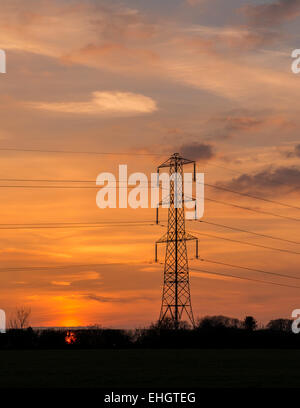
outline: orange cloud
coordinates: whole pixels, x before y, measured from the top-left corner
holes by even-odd
[[[133,77],[152,77],[154,81],[160,80],[179,83],[209,92],[229,100],[266,104],[274,106],[274,97],[289,95],[290,105],[298,103],[298,95],[295,80],[289,72],[276,69],[270,55],[248,55],[247,59],[240,53],[232,55],[224,52],[224,48],[249,49],[274,39],[274,35],[263,31],[258,33],[244,27],[226,27],[186,26],[179,22],[166,21],[158,23],[148,22],[144,16],[136,10],[119,6],[105,6],[101,3],[97,6],[87,3],[69,6],[64,3],[46,2],[46,6],[37,5],[34,14],[22,9],[15,14],[7,7],[3,7],[0,19],[0,30],[1,40],[4,48],[31,52],[54,58],[59,62],[77,64],[101,69],[114,74],[119,73]],[[34,106],[45,110],[80,113],[103,113],[106,108],[97,104],[97,97],[89,103],[42,103]],[[154,107],[144,101],[136,111],[146,112],[153,111]]]
[[[147,73],[158,68],[160,59],[159,52],[153,49],[142,48],[123,44],[121,43],[106,42],[103,44],[95,43],[91,43],[81,48],[65,53],[60,57],[60,61],[65,64],[78,64],[108,70],[112,72],[123,72],[132,75],[132,73],[145,75],[145,72],[141,73],[141,66],[143,66]]]
[[[92,99],[87,102],[38,102],[30,102],[26,103],[27,106],[36,109],[62,113],[79,114],[95,115],[114,116],[132,116],[140,114],[151,113],[157,110],[156,102],[152,99],[143,95],[126,92],[111,91],[103,92],[98,91],[92,93]]]

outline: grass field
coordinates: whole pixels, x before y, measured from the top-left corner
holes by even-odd
[[[300,387],[300,350],[205,350],[201,349],[177,350],[145,350],[18,350],[0,351],[0,387],[154,387]]]

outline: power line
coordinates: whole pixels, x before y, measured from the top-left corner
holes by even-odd
[[[209,186],[210,187],[228,192],[242,196],[248,197],[250,198],[254,198],[254,199],[263,201],[276,204],[294,209],[300,210],[300,207],[294,206],[290,204],[285,203],[274,200],[269,199],[262,197],[257,196],[249,194],[250,193],[244,193],[240,192],[227,188],[211,184],[204,182],[205,186]],[[203,183],[199,183],[197,184],[201,184]]]
[[[145,156],[159,157],[167,155],[167,153],[150,153],[128,152],[109,152],[81,151],[59,150],[51,150],[35,149],[5,148],[0,148],[0,151],[28,152],[48,153],[67,154],[74,154],[97,155],[107,155],[118,156],[122,155],[139,157],[138,156],[144,157]],[[294,208],[300,209],[300,208],[288,204],[277,202],[276,201],[262,198],[245,193],[240,193],[233,190],[228,189],[226,190],[233,193],[247,196],[265,201],[267,201]],[[212,166],[218,168],[227,170],[235,173],[242,174],[242,172],[223,166],[217,164],[211,163],[206,163],[205,166]],[[276,180],[272,180],[272,182],[282,185],[283,183],[277,182]],[[213,185],[208,186],[221,189],[221,187]]]
[[[290,275],[282,274],[274,272],[267,271],[259,269],[256,269],[248,267],[226,263],[223,262],[210,260],[201,258],[200,261],[202,261],[219,265],[225,266],[242,269],[250,271],[257,272],[265,274],[277,276],[281,277],[294,279],[299,280],[300,280],[300,277],[298,277]]]
[[[41,185],[37,186],[31,185],[0,185],[0,188],[12,188],[33,189],[98,189],[102,187],[115,189],[116,188],[128,188],[128,189],[137,187],[139,186],[60,186],[62,185],[58,186]],[[146,189],[153,188],[157,188],[154,186],[141,186],[141,187]]]
[[[84,222],[51,222],[29,223],[0,223],[0,227],[3,226],[30,226],[35,225],[33,226],[50,225],[98,225],[109,224],[107,225],[116,224],[127,224],[144,223],[148,223],[148,222],[156,225],[156,223],[152,220],[138,220],[134,221],[134,220],[125,221],[119,220],[104,220],[106,221],[92,222],[88,222],[90,221]]]
[[[94,183],[96,182],[96,178],[95,180],[84,180],[64,179],[26,179],[2,178],[1,180],[0,178],[0,182],[54,182],[77,183]],[[119,182],[123,182],[121,181],[116,181]],[[126,180],[123,181],[126,182]]]
[[[80,151],[58,150],[52,150],[32,149],[28,149],[8,148],[0,148],[0,151],[5,151],[26,152],[51,153],[68,154],[77,154],[98,155],[117,155],[138,156],[154,156],[159,157],[164,156],[167,154],[165,153],[150,153],[128,152],[110,152],[84,151]]]
[[[78,229],[97,228],[102,228],[106,225],[86,225],[84,226],[46,226],[34,227],[36,226],[29,227],[31,226],[25,227],[0,227],[0,230],[25,230],[44,229]],[[135,226],[148,226],[152,224],[150,224],[135,224]],[[120,224],[113,224],[109,226],[115,227],[113,226],[121,226]],[[122,224],[124,225],[123,226],[134,226],[132,225]],[[153,222],[153,226],[155,225]]]
[[[294,221],[300,221],[300,219],[288,216],[281,215],[274,213],[262,210],[255,209],[251,207],[240,206],[240,205],[235,204],[208,198],[206,196],[205,200],[221,204],[227,206],[229,206],[254,212],[266,215],[270,215],[276,217]]]
[[[91,223],[57,223],[33,224],[35,223],[29,224],[0,224],[0,230],[21,230],[42,229],[76,229],[97,228],[101,228],[108,225],[111,226],[158,226],[154,221],[127,221],[125,222],[113,222]]]
[[[7,271],[23,271],[28,270],[32,271],[45,270],[59,269],[80,268],[87,268],[103,266],[103,264],[95,263],[96,264],[91,263],[89,264],[76,264],[45,266],[22,267],[14,267],[0,268],[1,273],[2,272]],[[281,274],[280,274],[273,272],[269,272],[257,269],[250,268],[219,262],[205,259],[201,259],[201,261],[203,261],[211,263],[218,264],[226,266],[239,268],[262,273],[275,275],[277,276],[291,278],[296,279],[300,279],[300,278],[292,276]]]
[[[289,243],[296,244],[300,245],[300,242],[295,241],[277,237],[270,235],[258,233],[251,231],[225,225],[211,222],[206,221],[202,220],[190,220],[188,221],[195,222],[195,221],[198,222],[203,223],[215,226],[221,227],[235,231],[247,233],[257,236],[258,236],[271,239],[285,242]]]
[[[300,289],[300,286],[296,286],[285,284],[277,283],[273,282],[269,282],[250,278],[237,276],[229,274],[218,273],[196,268],[191,268],[190,270],[204,273],[214,275],[228,277],[236,279],[250,281],[266,284],[279,286],[284,287],[295,288]]]
[[[251,246],[267,249],[275,251],[288,253],[293,254],[300,255],[300,252],[297,252],[289,250],[278,248],[271,247],[263,245],[251,243],[243,241],[237,240],[219,236],[217,236],[210,234],[204,233],[197,231],[191,231],[191,232],[205,236],[218,239],[225,240],[232,242],[239,243]]]
[[[5,178],[1,178],[0,182],[26,182],[61,183],[95,183],[97,180],[84,180],[62,179],[27,179]],[[222,190],[243,196],[259,200],[276,204],[290,208],[300,210],[300,207],[294,206],[290,204],[277,201],[244,193],[239,192],[226,188],[207,183],[204,183],[204,185],[217,189]],[[53,189],[57,188],[76,189],[96,189],[100,186],[87,186],[89,187],[81,186],[35,186],[5,185],[1,185],[0,188],[23,188],[27,189],[34,188],[48,188]],[[104,188],[133,188],[137,186],[132,186],[126,184],[126,186],[121,186],[111,187],[107,186]],[[270,215],[287,218],[286,216],[282,216],[272,213],[263,211],[265,212],[262,213]],[[118,184],[123,183],[127,183],[127,180],[116,180],[115,182]],[[145,188],[157,188],[157,186],[148,185],[147,182]],[[251,211],[262,212],[261,210],[257,210],[248,208],[243,208]],[[207,198],[208,201],[213,201],[219,203],[224,203],[220,201]],[[139,183],[138,186],[142,187],[144,183]],[[236,205],[234,204],[228,204],[226,205]],[[203,184],[201,183],[197,183],[198,185]],[[289,219],[293,217],[288,217]]]
[[[128,185],[128,180],[113,180],[113,183],[117,184],[114,186],[103,186],[99,185],[89,186],[62,186],[36,185],[0,185],[0,188],[34,188],[32,189],[39,188],[47,188],[51,189],[55,188],[62,189],[66,188],[67,189],[98,189],[103,187],[106,188],[110,188],[114,189],[121,188],[128,188],[128,189],[137,187],[141,187],[149,189],[158,188],[157,184],[153,185],[150,183],[144,183],[142,182],[136,185]],[[52,179],[0,179],[0,182],[40,182],[53,183],[51,182],[60,183],[96,183],[96,179],[94,180],[74,180]],[[126,182],[125,186],[119,185]]]
[[[70,183],[96,183],[97,179],[91,180],[86,180],[80,179],[82,180],[66,179],[27,179],[6,178],[2,178],[1,177],[0,182],[56,182],[61,183],[59,182]],[[113,182],[118,183],[116,184],[126,183],[127,186],[129,180],[128,179],[126,180],[113,180]],[[147,185],[147,186],[152,184],[154,183],[143,182],[141,182],[137,185]],[[155,181],[155,187],[157,187],[158,189],[158,185]],[[128,185],[129,188],[132,185]],[[169,190],[167,189],[165,188],[165,190]]]
[[[2,272],[9,271],[28,271],[56,269],[66,269],[78,267],[85,268],[85,267],[90,268],[94,267],[103,266],[103,264],[69,264],[67,265],[46,266],[28,267],[14,267],[0,268],[1,273]]]
[[[274,216],[275,217],[295,221],[300,221],[300,219],[288,216],[278,214],[267,211],[255,209],[250,207],[241,206],[233,203],[230,203],[205,197],[205,200],[212,202],[241,209],[266,215]],[[98,189],[102,186],[59,186],[37,185],[39,186],[33,185],[0,185],[0,188],[7,188],[38,189]],[[105,187],[106,188],[133,188],[138,186],[129,186],[125,185],[127,186]],[[157,186],[148,185],[144,187],[148,189],[157,188]],[[143,187],[141,184],[140,187]]]
[[[0,272],[13,271],[17,272],[20,271],[30,271],[47,270],[51,270],[55,269],[59,270],[63,269],[76,268],[78,267],[83,268],[90,268],[104,266],[107,264],[92,263],[88,263],[90,264],[73,264],[46,266],[42,266],[22,267],[9,267],[5,268],[5,267],[0,268]],[[136,263],[131,263],[132,266]],[[149,262],[145,262],[146,265]]]
[[[253,212],[276,217],[294,221],[300,221],[300,219],[288,216],[286,216],[270,212],[262,210],[255,209],[251,207],[247,207],[238,205],[233,203],[230,203],[223,201],[212,199],[205,196],[205,200],[212,202],[213,202],[227,206],[247,210]],[[185,197],[193,200],[197,200],[196,199],[195,197],[185,196]]]
[[[242,196],[246,196],[247,197],[252,198],[266,202],[272,203],[287,207],[294,209],[300,210],[300,207],[294,206],[290,204],[276,201],[262,197],[255,196],[247,193],[238,192],[234,190],[219,186],[207,183],[201,183],[197,182],[198,185],[203,184],[206,186],[217,189],[225,191]],[[47,182],[53,183],[51,182],[64,183],[95,183],[97,180],[90,180],[58,179],[28,179],[6,178],[0,178],[0,182]],[[127,180],[116,180],[115,183],[127,183]],[[46,188],[43,186],[36,186],[40,188]],[[148,188],[153,187],[149,185]],[[144,184],[143,182],[138,185]],[[12,186],[15,187],[20,187],[18,186]],[[130,188],[131,186],[127,186]]]

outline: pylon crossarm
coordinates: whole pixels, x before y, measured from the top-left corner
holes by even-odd
[[[195,164],[195,162],[194,160],[186,159],[182,157],[177,153],[174,153],[172,156],[159,166],[158,165],[157,169],[163,168],[170,167],[174,165],[174,161],[177,161],[179,165],[191,164]]]
[[[175,242],[176,240],[176,238],[171,238],[166,234],[165,234],[155,243],[162,243]],[[196,240],[197,242],[198,238],[191,235],[189,236],[184,236],[183,238],[179,238],[178,237],[177,242],[189,241]]]

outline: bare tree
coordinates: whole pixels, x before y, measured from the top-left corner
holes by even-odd
[[[12,329],[24,329],[28,327],[29,325],[29,321],[31,313],[31,309],[30,308],[25,306],[17,307],[13,315],[10,319],[8,323],[8,327]]]

